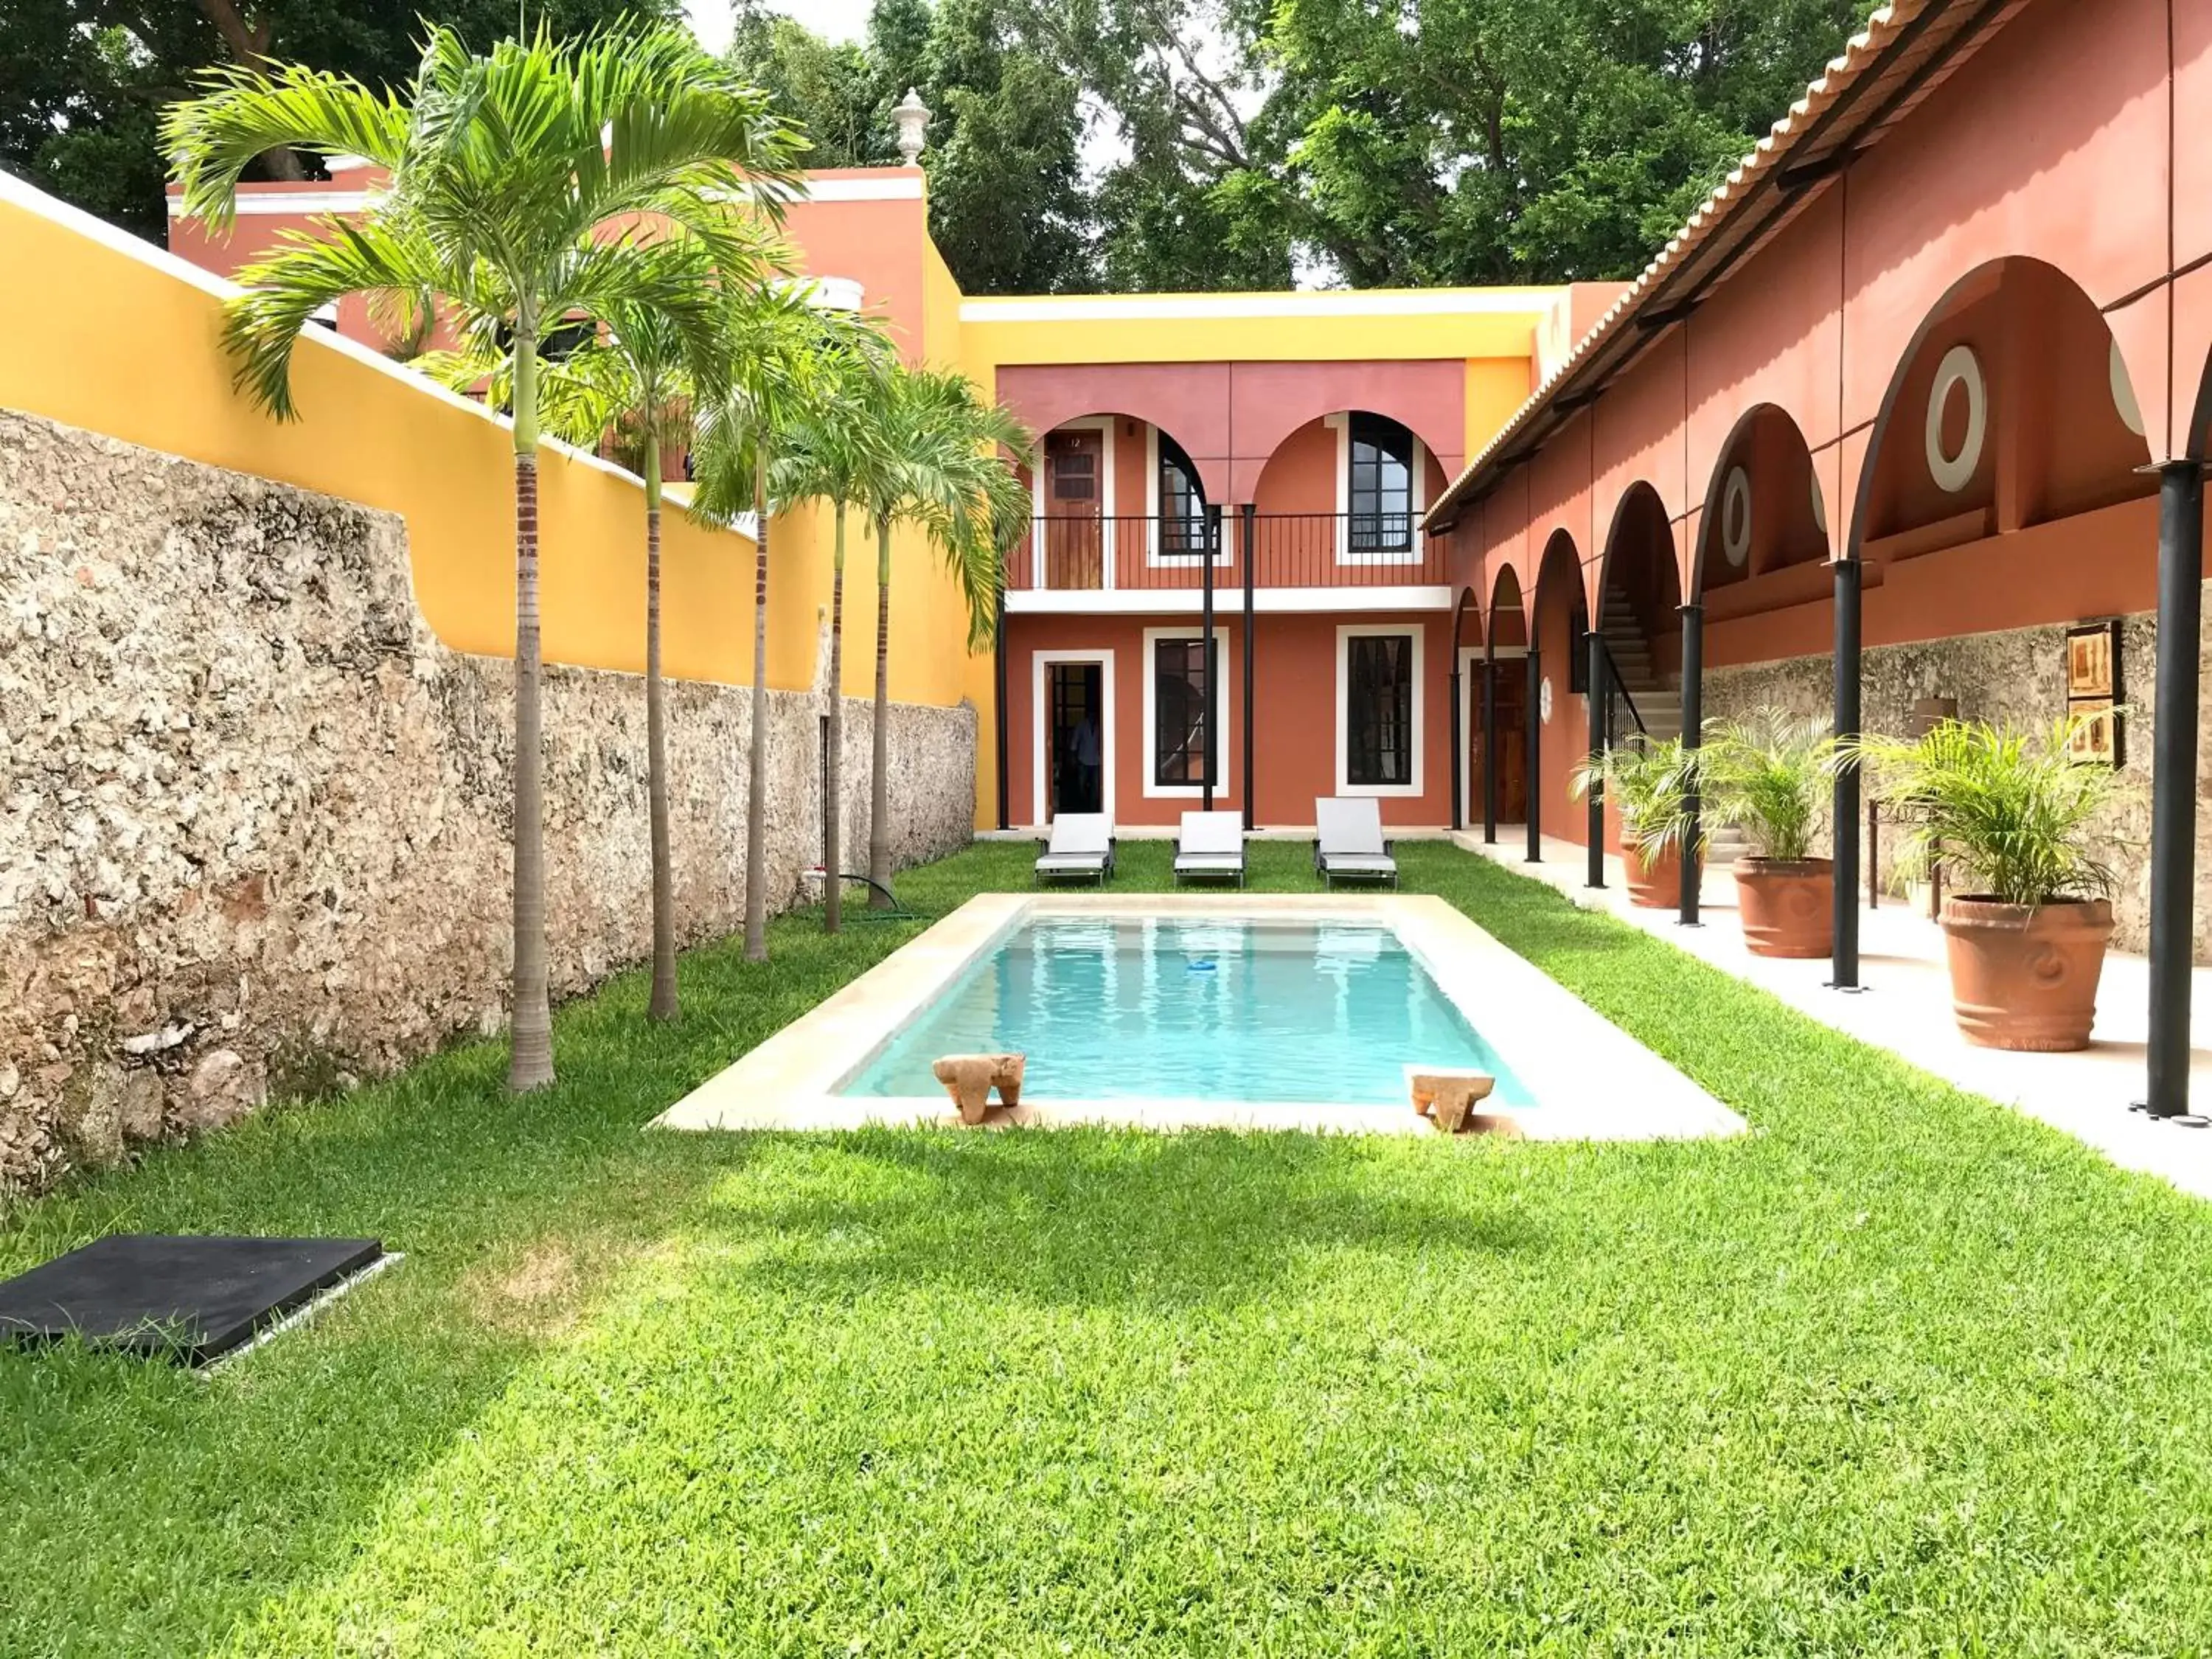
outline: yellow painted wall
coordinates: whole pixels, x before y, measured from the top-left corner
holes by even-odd
[[[1528,361],[1537,325],[1559,292],[1556,289],[1362,291],[1347,295],[1085,296],[969,301],[962,309],[968,355],[994,364],[1495,358]],[[1424,307],[1416,312],[1376,314],[1373,307],[1395,301]]]
[[[0,359],[0,404],[158,450],[392,511],[406,520],[414,592],[428,623],[445,643],[468,653],[511,654],[514,627],[512,447],[509,431],[480,408],[371,355],[311,330],[297,352],[294,374],[300,421],[277,423],[230,386],[231,362],[219,343],[223,283],[15,182],[0,179],[0,304],[38,325],[18,328]],[[548,447],[540,457],[544,637],[548,660],[634,672],[642,669],[643,492],[637,480],[599,461]],[[678,677],[746,684],[751,680],[754,547],[747,538],[695,525],[672,505],[664,523],[665,648],[668,672]],[[769,684],[783,690],[812,685],[819,635],[817,604],[828,600],[827,543],[805,514],[771,532]],[[900,701],[949,704],[964,695],[969,672],[963,641],[924,623],[894,653],[892,696]],[[846,685],[863,694],[872,690],[872,550],[865,558],[866,637]],[[931,583],[922,580],[909,602],[927,616]]]

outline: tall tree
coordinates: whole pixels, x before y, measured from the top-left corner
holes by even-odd
[[[933,233],[970,293],[1079,288],[1146,290],[1279,286],[1297,278],[1349,283],[1534,283],[1632,275],[1801,91],[1876,0],[879,0],[865,46],[827,47],[787,21],[741,37],[740,58],[828,140],[823,155],[855,164],[889,158],[890,105],[911,80],[939,114],[929,167]]]
[[[842,875],[843,692],[842,684],[843,604],[848,514],[864,506],[867,483],[882,468],[883,415],[890,343],[870,324],[856,320],[826,342],[819,355],[820,390],[788,428],[779,467],[777,495],[787,504],[823,500],[832,508],[833,537],[824,823],[824,927],[832,934],[842,927]]]
[[[519,15],[560,37],[611,23],[672,22],[681,15],[680,0],[460,0],[423,4],[401,0],[9,0],[0,7],[0,167],[10,168],[74,204],[158,243],[167,234],[159,122],[164,107],[185,97],[203,70],[219,66],[251,69],[279,59],[352,77],[378,89],[404,87],[416,69],[424,23],[447,26],[481,46],[515,32]],[[283,145],[252,166],[254,177],[319,177],[319,151]]]
[[[726,375],[720,333],[694,337],[659,307],[622,299],[605,307],[592,336],[568,355],[538,365],[540,420],[548,434],[580,447],[594,449],[609,437],[642,480],[646,556],[643,601],[652,963],[647,1018],[658,1021],[673,1020],[679,1010],[662,647],[662,527],[665,459],[690,447],[695,410],[715,396]],[[509,359],[499,336],[480,330],[457,349],[426,353],[412,361],[414,368],[465,392],[482,386],[495,407],[514,407]],[[702,337],[714,348],[701,355]],[[782,265],[781,250],[768,254]]]
[[[796,429],[830,389],[830,365],[842,349],[860,349],[845,337],[856,325],[849,317],[817,307],[805,284],[784,284],[736,297],[724,311],[722,356],[729,369],[726,390],[698,410],[692,514],[705,522],[748,527],[756,544],[753,654],[749,745],[744,955],[747,962],[766,961],[767,616],[770,571],[769,543],[774,517],[787,507],[783,460]]]
[[[793,180],[799,141],[758,94],[702,52],[686,33],[656,28],[611,30],[580,43],[506,41],[480,58],[452,30],[431,30],[418,74],[404,98],[380,94],[349,78],[300,66],[216,70],[205,95],[171,109],[164,131],[189,210],[230,222],[240,173],[255,157],[276,146],[353,151],[391,170],[388,194],[356,222],[331,218],[240,273],[246,290],[230,305],[226,332],[245,389],[280,419],[295,416],[289,372],[295,342],[318,309],[348,294],[366,293],[404,313],[437,301],[475,333],[504,331],[514,404],[516,607],[511,1090],[529,1091],[553,1082],[544,930],[538,561],[539,346],[550,330],[574,316],[600,318],[632,303],[663,311],[704,356],[714,350],[719,291],[682,252],[693,244],[712,259],[725,288],[756,283],[769,249],[760,216],[732,214],[726,199],[732,173],[752,175],[769,196]],[[665,228],[649,240],[628,228],[643,221]]]
[[[876,537],[878,598],[872,733],[872,777],[868,868],[873,904],[890,904],[889,675],[894,529],[901,521],[919,526],[941,556],[966,602],[969,648],[980,651],[991,640],[1007,550],[1030,528],[1030,496],[1003,456],[1006,450],[1025,455],[1034,441],[1027,429],[1002,405],[986,404],[964,374],[899,368],[890,373],[874,408],[879,428],[863,494]]]

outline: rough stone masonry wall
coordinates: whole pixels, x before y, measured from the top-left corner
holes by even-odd
[[[228,1122],[274,1092],[389,1070],[459,1033],[501,1027],[509,952],[511,668],[503,661],[458,655],[434,640],[411,600],[404,524],[358,507],[0,410],[0,1195],[44,1187],[65,1168],[116,1161],[136,1142]],[[650,952],[642,683],[629,675],[556,668],[545,682],[549,939],[556,994],[574,993]],[[690,683],[671,685],[669,730],[678,917],[686,943],[742,927],[749,691]],[[891,730],[893,847],[903,864],[966,844],[972,826],[974,710],[897,705]],[[819,695],[769,694],[769,904],[788,907],[820,849]],[[848,858],[866,859],[870,757],[868,702],[846,702]]]
[[[1960,718],[2042,730],[2065,714],[2063,624],[1868,648],[1863,657],[1863,722],[1866,731],[1909,736],[1916,700],[1942,696],[1956,698]],[[2137,614],[2123,619],[2120,653],[2125,792],[2099,831],[2100,853],[2118,874],[2115,894],[2116,945],[2139,952],[2148,945],[2150,770],[2153,726],[2152,690],[2157,629],[2154,615]],[[1832,710],[1832,657],[1823,655],[1708,671],[1705,702],[1709,717],[1729,719],[1766,704],[1826,717]],[[2202,761],[2212,728],[2212,697],[2205,699],[2199,714],[2199,801],[2193,927],[2197,959],[2212,961],[2212,816],[2203,799],[2212,781]],[[1897,891],[1894,866],[1897,832],[1883,826],[1878,865],[1887,890]],[[2212,633],[2199,645],[2208,690],[2212,690]]]

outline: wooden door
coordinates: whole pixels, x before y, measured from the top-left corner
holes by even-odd
[[[1526,711],[1526,672],[1523,661],[1516,658],[1498,661],[1493,665],[1496,729],[1498,737],[1498,812],[1500,823],[1525,823],[1528,806]],[[1481,819],[1484,781],[1482,745],[1481,665],[1475,669],[1469,775],[1474,784],[1469,817],[1478,823]]]
[[[1059,590],[1097,590],[1103,583],[1104,434],[1094,429],[1056,431],[1048,434],[1044,449],[1046,522],[1043,527],[1046,586]]]

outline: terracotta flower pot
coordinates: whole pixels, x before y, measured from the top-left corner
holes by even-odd
[[[1679,845],[1670,844],[1646,866],[1639,841],[1632,834],[1623,832],[1621,841],[1626,880],[1632,905],[1640,908],[1671,908],[1680,901],[1681,860]]]
[[[2113,925],[2110,903],[2104,900],[2054,900],[2033,907],[2003,903],[1982,896],[1948,898],[1942,917],[1958,1024],[1968,1041],[1978,1046],[2035,1052],[2073,1051],[2088,1047],[2101,969]]]
[[[1735,868],[1741,923],[1747,945],[1753,954],[1771,957],[1815,958],[1829,955],[1832,946],[1832,864],[1826,859],[1793,860],[1748,858],[1737,860]]]

